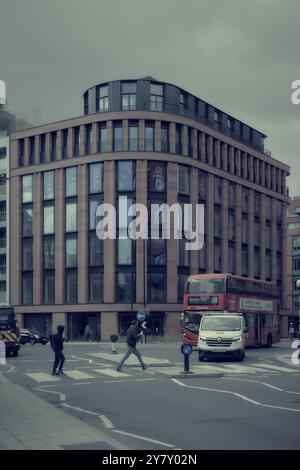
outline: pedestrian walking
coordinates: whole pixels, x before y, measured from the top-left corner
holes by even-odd
[[[289,339],[293,339],[294,337],[294,335],[295,331],[293,326],[291,323],[289,330]]]
[[[91,330],[90,326],[87,324],[85,328],[84,335],[85,337],[87,342],[91,342],[92,331]]]
[[[116,370],[120,372],[125,361],[129,358],[131,354],[135,354],[139,361],[143,370],[145,370],[146,366],[143,361],[142,357],[140,353],[136,347],[136,344],[141,334],[138,328],[138,324],[136,321],[132,321],[130,326],[128,330],[127,331],[127,345],[128,349],[124,356],[118,365]]]
[[[63,325],[58,325],[57,329],[57,333],[51,336],[50,339],[51,346],[55,354],[55,358],[52,371],[52,375],[58,375],[62,376],[65,375],[63,371],[63,367],[65,360],[65,358],[62,352],[63,350],[63,345],[65,338],[63,337],[64,327]],[[57,370],[58,367],[58,372]]]

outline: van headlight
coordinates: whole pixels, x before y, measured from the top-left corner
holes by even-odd
[[[241,341],[242,337],[241,339],[241,336],[234,338],[233,339],[234,342],[238,342]]]
[[[201,341],[206,341],[206,338],[202,336],[200,336],[199,339]]]

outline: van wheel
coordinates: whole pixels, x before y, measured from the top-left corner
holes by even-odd
[[[32,345],[35,345],[36,343],[36,341],[33,337],[30,341],[31,346]]]
[[[272,336],[270,333],[267,338],[267,347],[270,348],[272,347]]]
[[[240,351],[238,356],[237,359],[239,362],[243,362],[245,358],[245,353],[244,351]]]
[[[199,358],[199,362],[205,361],[204,360],[204,355],[201,353],[199,353],[198,360]]]

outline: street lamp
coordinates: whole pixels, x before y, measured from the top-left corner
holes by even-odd
[[[300,280],[299,278],[296,282],[296,286],[299,290],[298,299],[298,336],[300,340]]]

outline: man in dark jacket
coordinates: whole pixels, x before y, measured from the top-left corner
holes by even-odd
[[[138,325],[136,321],[132,321],[130,326],[128,330],[127,331],[127,343],[128,349],[124,356],[120,362],[117,367],[117,371],[119,371],[120,372],[122,367],[124,363],[129,357],[131,354],[135,354],[139,361],[143,370],[145,370],[146,366],[143,361],[142,357],[140,353],[136,348],[136,344],[140,336],[139,330],[138,329]]]
[[[65,361],[65,358],[62,352],[63,348],[63,343],[65,339],[63,336],[64,329],[64,325],[58,325],[57,329],[57,333],[51,336],[51,346],[55,354],[55,358],[53,366],[52,375],[61,375],[59,376],[65,375],[62,369],[63,369],[63,365]],[[58,366],[58,370],[57,372],[57,368]]]

